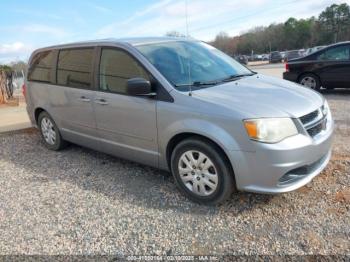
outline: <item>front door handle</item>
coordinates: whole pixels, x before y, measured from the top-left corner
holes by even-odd
[[[95,103],[102,105],[108,105],[108,103],[105,99],[101,98],[99,99],[95,99]]]
[[[84,96],[81,96],[79,99],[80,101],[85,102],[89,102],[92,101],[88,98]]]

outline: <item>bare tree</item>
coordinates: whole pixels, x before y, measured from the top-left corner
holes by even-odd
[[[217,48],[230,55],[232,55],[235,53],[237,44],[236,38],[229,37],[227,33],[225,32],[220,32],[216,37],[214,41],[214,42],[210,43],[213,45]]]
[[[7,102],[6,87],[6,83],[7,79],[5,71],[0,69],[0,104],[3,104]]]
[[[185,35],[177,31],[173,30],[174,31],[170,31],[166,33],[166,36],[171,37],[186,37]]]
[[[26,62],[22,61],[15,61],[17,62],[12,62],[10,65],[12,69],[12,70],[15,74],[16,75],[20,75],[23,73],[21,72],[26,72],[28,67],[28,64]]]

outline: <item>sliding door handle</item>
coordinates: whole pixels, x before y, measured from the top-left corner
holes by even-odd
[[[104,99],[100,98],[102,99],[95,99],[95,103],[102,105],[108,105],[108,102]]]
[[[92,101],[88,98],[84,96],[81,96],[79,99],[80,101],[85,102],[89,102]]]

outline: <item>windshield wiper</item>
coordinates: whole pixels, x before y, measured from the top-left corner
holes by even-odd
[[[252,73],[244,74],[240,74],[232,75],[227,78],[219,80],[211,81],[205,81],[207,82],[201,81],[195,81],[191,83],[179,84],[175,84],[175,87],[192,86],[208,86],[220,84],[220,83],[233,81],[240,78],[247,76],[251,76],[256,74],[258,73],[253,72]]]
[[[253,72],[252,73],[244,74],[240,74],[232,75],[220,81],[223,82],[228,82],[236,80],[243,77],[255,75],[257,73]]]
[[[219,81],[211,81],[205,82],[199,81],[195,81],[191,83],[181,84],[175,84],[175,87],[190,86],[206,86],[215,85],[219,83]]]

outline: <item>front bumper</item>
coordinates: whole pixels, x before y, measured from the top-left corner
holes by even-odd
[[[326,167],[331,157],[331,148],[333,135],[334,124],[330,114],[329,115],[326,128],[320,134],[313,138],[306,134],[299,134],[293,137],[288,138],[276,144],[268,144],[255,142],[256,149],[254,152],[232,151],[229,157],[234,167],[237,190],[261,193],[271,193],[271,194],[288,192],[299,188],[310,182],[316,176]]]

